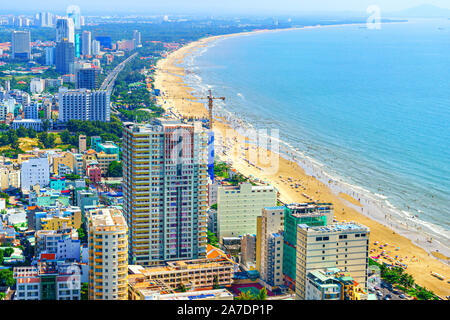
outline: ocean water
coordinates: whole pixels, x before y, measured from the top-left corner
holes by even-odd
[[[403,224],[403,231],[414,231],[449,248],[450,212],[450,20],[417,20],[406,23],[383,25],[379,31],[357,26],[309,29],[258,34],[222,39],[196,51],[183,62],[189,72],[185,79],[195,90],[195,94],[203,95],[209,87],[216,94],[227,98],[224,104],[218,104],[217,114],[241,119],[255,127],[279,129],[285,150],[295,150],[297,160],[325,181],[334,180],[330,184],[358,198],[380,219],[388,219],[396,225]]]

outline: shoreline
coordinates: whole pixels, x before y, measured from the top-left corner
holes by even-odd
[[[276,187],[280,194],[280,199],[284,202],[302,202],[314,200],[333,203],[335,208],[335,219],[339,221],[355,221],[371,228],[370,256],[378,256],[383,250],[391,258],[381,259],[386,262],[397,261],[391,256],[398,256],[397,262],[409,265],[406,272],[411,273],[419,284],[433,291],[440,296],[446,296],[450,294],[450,286],[446,281],[442,281],[432,276],[430,272],[436,272],[448,279],[450,275],[448,265],[442,261],[446,257],[440,252],[432,254],[432,248],[428,252],[414,243],[404,235],[408,230],[398,232],[383,224],[377,217],[365,215],[362,208],[366,205],[359,201],[357,196],[353,197],[340,188],[335,188],[317,178],[313,169],[304,168],[294,159],[288,155],[280,153],[275,155],[278,159],[279,165],[278,171],[274,173],[268,173],[258,169],[258,162],[253,165],[248,163],[247,153],[252,154],[253,150],[260,154],[267,154],[266,159],[275,156],[269,151],[261,150],[250,144],[244,136],[236,130],[238,126],[223,117],[215,116],[214,127],[217,158],[230,164],[235,169],[246,176],[266,182]],[[175,117],[187,117],[200,118],[207,117],[207,111],[203,103],[195,102],[197,98],[192,95],[193,89],[186,84],[183,78],[188,72],[180,65],[188,55],[214,41],[230,37],[251,35],[260,33],[285,31],[316,28],[337,27],[356,25],[360,26],[366,24],[343,24],[337,25],[316,26],[271,30],[262,30],[209,37],[190,43],[171,53],[165,58],[158,61],[155,77],[155,88],[161,89],[162,96],[158,98],[161,106]],[[380,244],[390,244],[386,247],[380,248]],[[170,99],[181,96],[186,99]]]

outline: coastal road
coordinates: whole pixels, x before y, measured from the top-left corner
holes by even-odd
[[[126,64],[135,58],[135,57],[139,54],[136,52],[129,57],[114,68],[108,75],[103,82],[100,88],[100,90],[106,90],[111,92],[118,74],[122,71]]]

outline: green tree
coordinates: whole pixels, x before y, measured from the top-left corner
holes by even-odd
[[[9,144],[16,144],[18,142],[18,138],[17,134],[14,130],[10,129],[7,134],[8,134],[8,138]]]
[[[60,137],[63,144],[69,144],[71,143],[71,139],[72,137],[70,133],[70,132],[66,129],[60,133]]]
[[[47,148],[48,142],[48,133],[44,131],[45,132],[43,132],[39,134],[38,135],[38,139],[41,144],[45,147],[43,148]]]
[[[13,277],[13,271],[9,269],[4,269],[0,270],[0,286],[2,286],[13,287],[15,284],[15,280]]]
[[[48,131],[48,130],[50,127],[50,122],[49,120],[45,120],[44,122],[43,120],[43,127],[42,127],[44,132]]]
[[[430,291],[425,288],[418,286],[416,286],[416,297],[420,300],[432,300],[436,298],[434,294]]]
[[[75,181],[75,180],[79,180],[80,178],[80,176],[75,174],[66,174],[65,176],[66,180]]]
[[[77,230],[80,242],[82,243],[86,243],[87,241],[87,236],[85,231],[83,227],[84,225],[81,228],[77,229]]]
[[[263,287],[256,296],[255,299],[258,300],[267,300],[267,291],[265,287]]]
[[[121,177],[122,175],[123,168],[122,167],[122,163],[118,161],[113,161],[109,164],[107,174],[108,177]]]
[[[399,283],[407,288],[411,288],[414,284],[414,280],[412,276],[409,274],[404,273],[400,276],[399,281]]]
[[[88,292],[89,286],[88,288],[88,283],[82,283],[81,286],[81,300],[88,300]]]
[[[21,126],[16,130],[16,133],[19,138],[20,137],[27,137],[28,131],[25,127]]]
[[[49,148],[53,148],[55,147],[56,135],[54,134],[49,134],[48,137],[48,146]]]
[[[33,139],[36,138],[37,134],[35,130],[31,128],[30,127],[27,131],[27,135],[28,137]]]
[[[4,257],[11,257],[11,256],[14,251],[14,249],[10,247],[7,248],[3,250],[4,252]]]
[[[250,290],[246,290],[248,291],[242,291],[239,296],[236,297],[235,300],[255,300],[256,296],[252,294]]]
[[[218,245],[218,239],[214,233],[208,230],[207,231],[207,239],[209,244],[216,247],[220,247]]]

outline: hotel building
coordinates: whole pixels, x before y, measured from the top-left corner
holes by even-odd
[[[58,93],[59,101],[59,120],[65,122],[72,120],[97,121],[109,122],[111,110],[110,101],[110,92],[104,90],[90,91],[92,90],[82,89],[69,90],[66,88],[60,88]]]
[[[129,248],[130,262],[145,266],[158,265],[168,261],[198,259],[206,256],[207,230],[207,193],[208,131],[202,127],[200,123],[188,123],[172,120],[155,119],[149,124],[125,123],[123,138],[123,174],[124,214],[130,227],[129,238]]]
[[[329,203],[299,203],[286,205],[284,211],[284,231],[283,236],[284,240],[283,251],[283,272],[286,285],[295,291],[297,251],[297,224],[305,224],[309,226],[325,226],[333,221],[333,205]]]
[[[365,289],[367,286],[367,277],[369,242],[369,236],[370,232],[367,227],[353,223],[337,223],[327,226],[319,226],[311,227],[305,224],[299,224],[297,230],[297,252],[296,285],[295,289],[296,295],[296,299],[303,300],[306,298],[306,279],[309,272],[317,269],[334,268],[338,268],[349,275]]]

